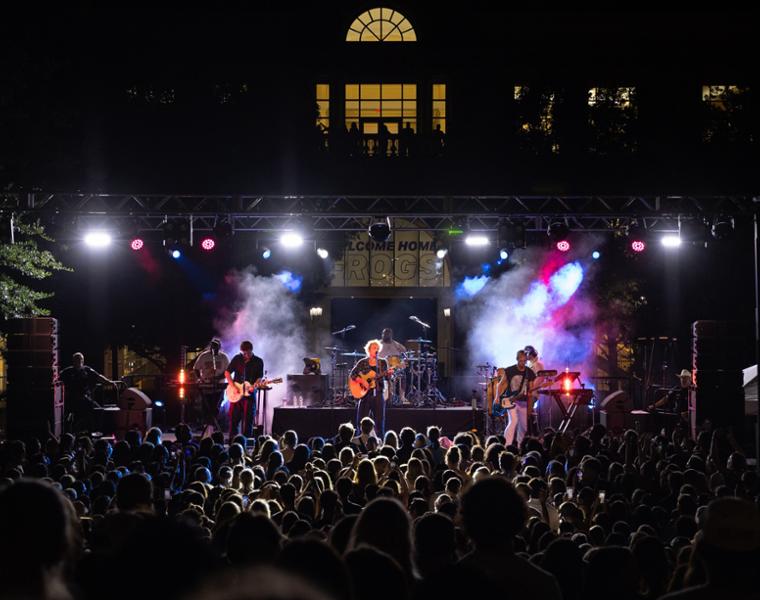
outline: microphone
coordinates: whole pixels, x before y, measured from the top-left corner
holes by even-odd
[[[409,316],[409,320],[416,321],[418,321],[418,318],[416,316],[412,315],[413,316]]]

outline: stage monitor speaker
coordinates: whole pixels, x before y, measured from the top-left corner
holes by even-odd
[[[736,367],[736,352],[741,346],[747,334],[746,330],[741,323],[729,321],[697,321],[692,324],[692,364],[693,368],[692,379],[695,389],[690,392],[689,399],[690,420],[694,436],[707,420],[714,427],[741,428],[744,416],[743,370]]]
[[[618,390],[609,394],[603,398],[599,405],[600,411],[600,423],[607,429],[620,432],[632,427],[631,411],[633,407],[632,399],[626,390]]]
[[[58,357],[57,320],[52,318],[10,319],[4,328],[7,334],[7,349],[5,353],[7,391],[6,396],[8,437],[24,439],[36,437],[44,441],[51,432],[58,437],[62,434],[64,417],[63,390],[58,381]]]
[[[328,380],[327,375],[316,375],[288,374],[286,383],[287,385],[285,400],[285,405],[296,406],[320,406],[324,404],[327,397],[328,387]]]

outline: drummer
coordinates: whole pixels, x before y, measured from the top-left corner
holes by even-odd
[[[377,357],[386,359],[390,367],[397,368],[402,376],[393,378],[391,393],[396,394],[396,382],[398,382],[400,400],[403,404],[406,400],[405,394],[406,390],[406,382],[402,370],[404,367],[402,359],[402,355],[406,352],[406,347],[393,339],[393,331],[389,327],[382,330],[381,340],[382,344]]]

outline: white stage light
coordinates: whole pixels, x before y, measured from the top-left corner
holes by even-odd
[[[669,248],[676,248],[681,246],[681,237],[677,234],[666,234],[661,238],[661,242],[664,247]]]
[[[280,241],[283,247],[288,248],[297,248],[303,245],[303,237],[299,233],[293,232],[287,232],[281,235]]]
[[[86,245],[92,248],[103,248],[109,246],[112,241],[112,237],[108,232],[100,231],[93,231],[88,233],[84,237],[84,241]]]
[[[486,246],[490,243],[488,237],[483,234],[468,234],[465,240],[465,245],[472,247],[481,247]]]

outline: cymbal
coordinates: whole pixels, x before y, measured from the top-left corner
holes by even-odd
[[[427,339],[419,338],[415,338],[417,339],[408,339],[407,338],[406,343],[432,343],[432,341]]]
[[[487,364],[483,364],[485,365],[476,365],[476,368],[479,369],[487,369],[491,368],[491,365]]]
[[[341,353],[341,356],[352,357],[364,357],[365,355],[364,353],[356,352],[345,352]]]
[[[324,347],[325,350],[332,352],[338,352],[342,349],[332,346],[334,347]]]

